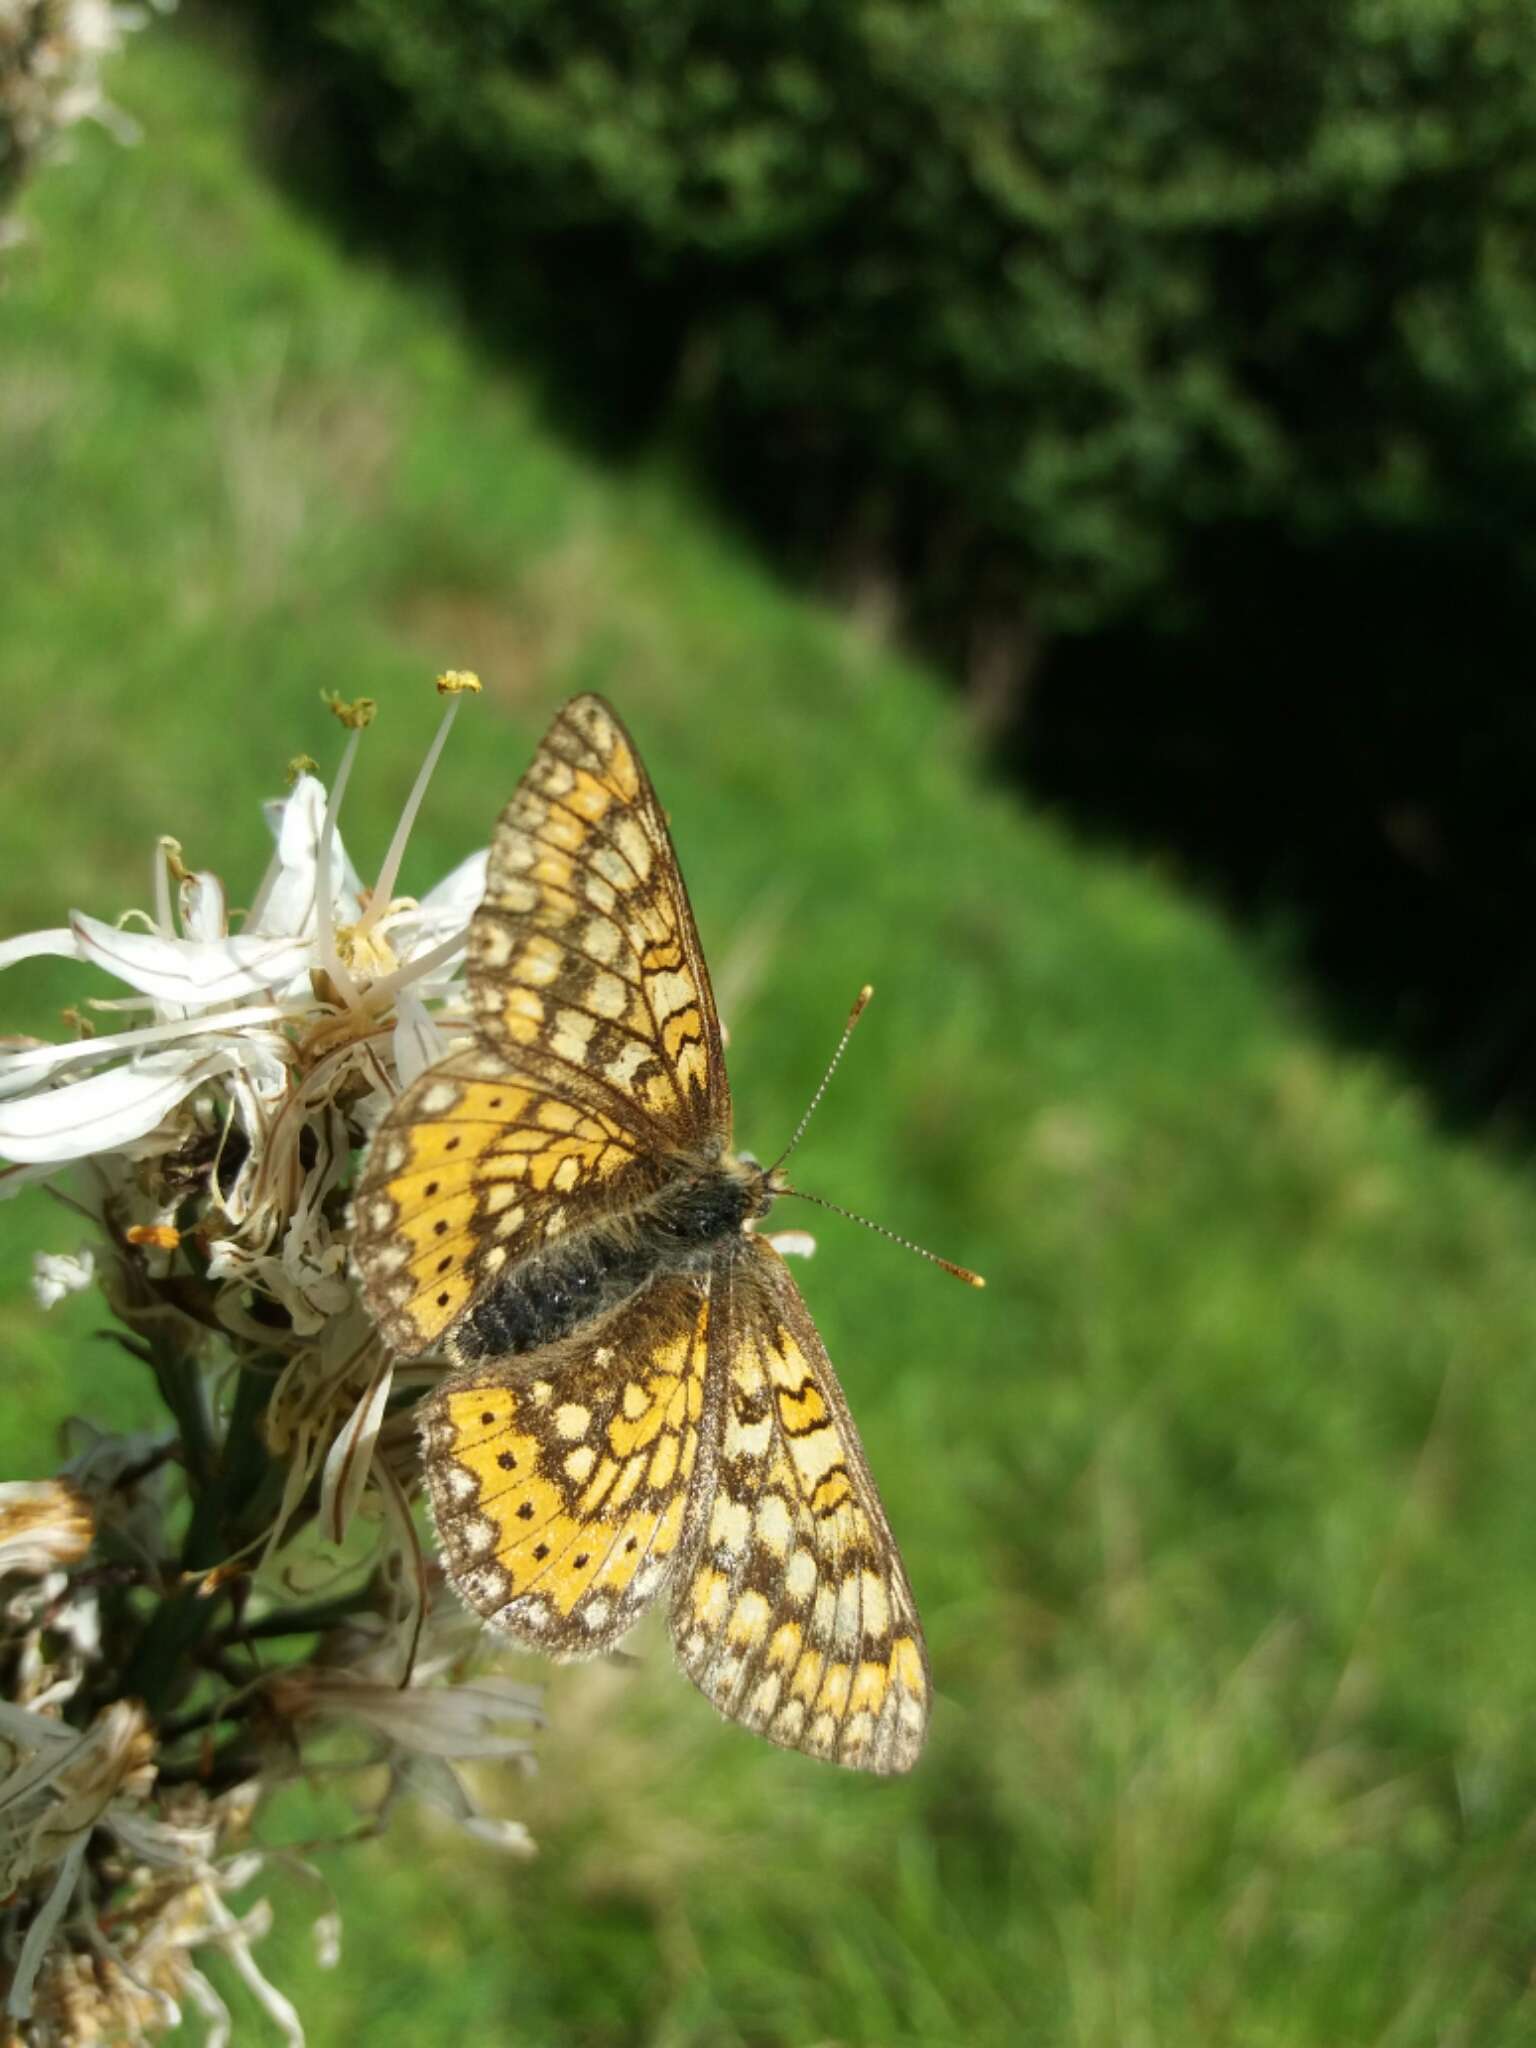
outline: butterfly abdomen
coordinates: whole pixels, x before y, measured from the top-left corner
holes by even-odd
[[[589,1228],[560,1237],[500,1276],[497,1283],[472,1305],[448,1342],[451,1353],[461,1363],[534,1351],[560,1340],[622,1305],[660,1274],[705,1270],[719,1241],[736,1235],[749,1216],[762,1212],[761,1175],[732,1162],[686,1171],[665,1181],[646,1201],[611,1215]]]

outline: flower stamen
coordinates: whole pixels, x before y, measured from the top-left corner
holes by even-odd
[[[315,904],[322,967],[343,1004],[349,1011],[359,1008],[360,993],[340,955],[335,932],[332,872],[332,856],[340,805],[358,748],[363,725],[353,724],[328,799],[317,848]]]
[[[450,671],[438,680],[438,689],[448,700],[444,714],[402,812],[369,903],[353,932],[354,944],[366,935],[390,903],[403,859],[405,848],[433,773],[456,718],[463,694],[479,691],[479,680],[466,672]]]

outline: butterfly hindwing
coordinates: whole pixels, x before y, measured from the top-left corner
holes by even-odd
[[[622,1637],[665,1583],[678,1556],[691,1544],[700,1503],[709,1499],[717,1418],[708,1405],[710,1279],[659,1278],[589,1337],[533,1355],[512,1371],[505,1364],[452,1377],[422,1407],[424,1464],[446,1569],[461,1594],[477,1611],[525,1643],[560,1658],[592,1654]]]
[[[925,1647],[911,1591],[842,1393],[818,1333],[780,1256],[761,1239],[749,1237],[721,1261],[730,1273],[718,1274],[710,1372],[722,1381],[723,1418],[717,1476],[691,1570],[675,1584],[671,1623],[679,1660],[720,1711],[781,1745],[878,1773],[910,1769],[925,1739],[930,1689]]]

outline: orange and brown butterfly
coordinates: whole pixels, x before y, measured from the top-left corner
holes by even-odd
[[[468,985],[476,1043],[421,1075],[395,1102],[375,1136],[356,1197],[356,1256],[370,1309],[392,1348],[409,1357],[438,1347],[456,1367],[421,1409],[423,1464],[448,1577],[474,1610],[525,1644],[564,1659],[610,1648],[664,1592],[679,1661],[721,1712],[781,1745],[878,1773],[910,1769],[925,1741],[931,1682],[914,1599],[828,1355],[781,1257],[755,1229],[787,1182],[732,1148],[732,1107],[709,978],[664,816],[632,741],[606,702],[586,694],[559,712],[494,832],[485,898],[469,930]]]

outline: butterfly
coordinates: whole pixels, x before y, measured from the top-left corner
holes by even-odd
[[[721,1713],[787,1748],[880,1774],[910,1769],[927,1733],[931,1677],[913,1596],[829,1356],[782,1258],[757,1227],[787,1182],[732,1146],[732,1105],[710,981],[665,817],[633,742],[603,699],[583,694],[559,711],[494,831],[484,899],[469,927],[467,979],[475,1043],[424,1072],[394,1101],[374,1137],[355,1197],[355,1255],[370,1312],[393,1350],[409,1358],[438,1347],[455,1368],[418,1410],[425,1479],[447,1576],[470,1607],[523,1644],[563,1660],[609,1649],[663,1593],[681,1666]]]

